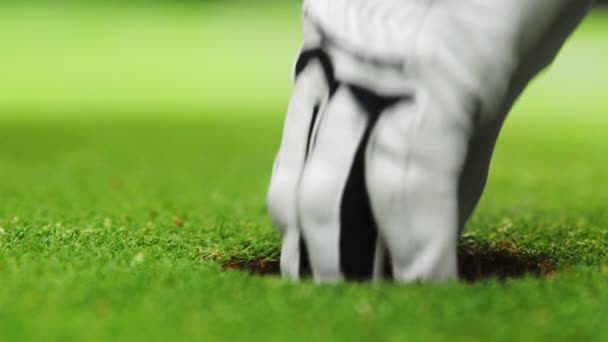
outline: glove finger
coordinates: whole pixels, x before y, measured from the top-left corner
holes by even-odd
[[[457,276],[456,250],[458,234],[458,179],[464,163],[469,133],[445,118],[455,117],[442,112],[442,107],[437,105],[438,101],[425,101],[419,98],[415,101],[404,100],[384,111],[376,124],[371,136],[366,155],[366,177],[371,204],[381,237],[386,243],[391,257],[393,277],[398,281],[431,280],[440,281]]]
[[[274,166],[267,197],[267,207],[275,227],[283,233],[283,242],[281,252],[281,271],[284,277],[298,279],[300,271],[300,232],[296,208],[296,194],[301,174],[305,164],[311,133],[322,101],[327,98],[328,88],[322,67],[318,62],[312,61],[298,75],[290,102],[285,122],[281,144]]]
[[[356,102],[349,88],[341,85],[334,94],[320,118],[318,131],[313,139],[312,150],[304,170],[298,192],[298,209],[301,225],[309,255],[314,278],[318,282],[332,282],[342,279],[340,263],[340,219],[341,201],[347,180],[351,171],[354,157],[369,122],[369,118],[366,112]]]
[[[386,244],[383,239],[379,236],[377,236],[376,241],[375,251],[374,255],[372,279],[376,281],[387,279],[390,278],[386,271],[388,265],[387,264],[386,255],[387,257],[387,249]]]

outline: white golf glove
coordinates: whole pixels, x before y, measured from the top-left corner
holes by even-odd
[[[457,277],[457,243],[459,234],[481,196],[495,143],[503,122],[512,105],[531,78],[552,61],[566,39],[587,12],[589,0],[309,0],[304,2],[304,46],[296,64],[295,87],[287,113],[282,141],[275,163],[268,195],[268,208],[274,224],[282,233],[281,269],[283,276],[297,280],[309,267],[316,282],[331,282],[346,278],[360,280],[387,276],[387,259],[393,279],[400,281],[428,280],[439,281]]]

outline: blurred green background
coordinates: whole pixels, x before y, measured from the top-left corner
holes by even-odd
[[[246,2],[242,1],[118,2],[57,3],[53,2],[1,2],[0,7],[0,40],[2,44],[0,56],[0,116],[19,116],[35,114],[76,113],[83,116],[164,113],[168,115],[223,115],[226,110],[245,115],[265,109],[271,115],[279,115],[285,105],[290,89],[290,69],[299,45],[299,1],[280,1]],[[586,34],[576,38],[576,47],[557,63],[556,71],[543,81],[544,91],[534,94],[541,97],[555,89],[568,89],[573,107],[594,103],[602,89],[596,86],[605,75],[608,45],[599,39],[605,32],[605,16],[597,14],[588,19]]]
[[[162,112],[172,115],[215,115],[217,109],[239,112],[243,115],[248,111],[261,109],[281,111],[289,94],[291,64],[299,45],[299,5],[297,1],[247,3],[210,1],[202,2],[104,3],[100,2],[69,4],[58,3],[16,4],[1,2],[0,7],[0,39],[2,46],[0,57],[0,108],[2,115],[15,115],[71,112],[79,115],[146,114]]]

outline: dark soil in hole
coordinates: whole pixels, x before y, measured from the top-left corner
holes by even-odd
[[[496,250],[471,250],[461,247],[458,254],[459,260],[459,271],[462,279],[471,282],[492,278],[503,280],[511,278],[518,278],[526,275],[541,276],[549,274],[553,272],[554,266],[551,260],[545,257],[536,255],[521,254],[506,249]],[[245,261],[233,260],[222,265],[222,270],[239,270],[248,272],[255,275],[276,275],[280,274],[280,267],[278,261],[255,260],[251,261]]]
[[[458,253],[459,271],[460,277],[465,280],[472,282],[490,278],[496,278],[501,280],[505,280],[511,278],[519,278],[527,275],[531,275],[539,277],[553,272],[555,266],[551,260],[544,256],[523,254],[507,250],[472,251],[460,248]]]
[[[222,270],[239,270],[248,272],[252,274],[259,275],[280,275],[280,268],[279,261],[268,261],[262,260],[244,261],[240,261],[234,260],[226,263],[222,265]]]

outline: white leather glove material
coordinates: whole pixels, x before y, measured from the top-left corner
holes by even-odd
[[[267,202],[273,223],[282,234],[281,271],[286,278],[299,279],[303,271],[310,268],[316,282],[332,282],[344,279],[367,279],[387,276],[387,259],[391,267],[388,272],[395,280],[405,282],[418,280],[441,281],[457,277],[457,243],[460,232],[478,202],[484,187],[494,146],[503,122],[513,103],[533,76],[552,61],[565,41],[587,12],[590,0],[305,0],[304,5],[304,44],[296,66],[295,86],[286,117],[281,145],[274,165]]]

